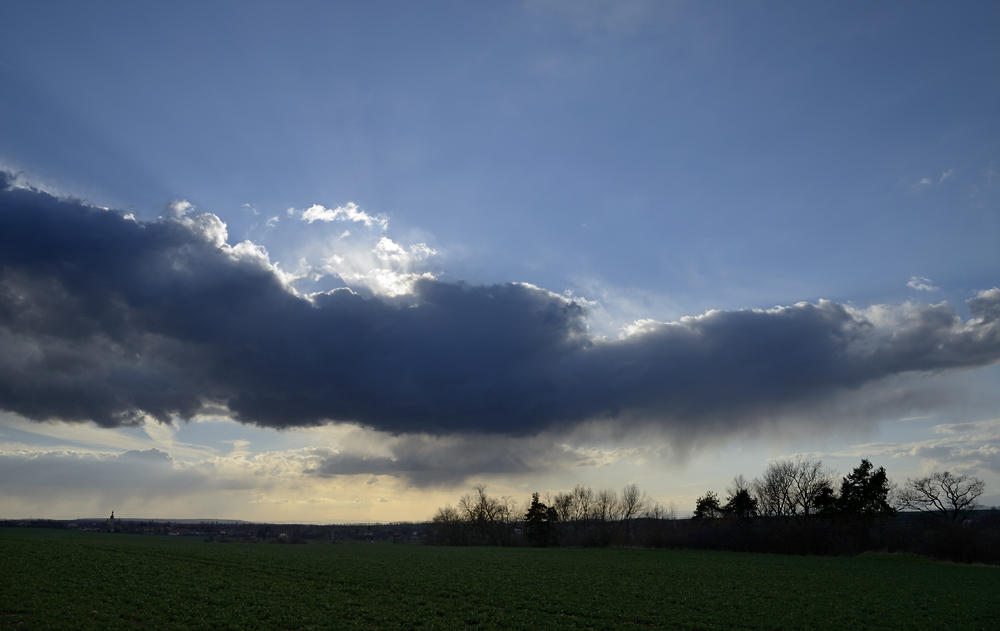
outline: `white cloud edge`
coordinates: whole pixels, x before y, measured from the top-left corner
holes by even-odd
[[[926,291],[930,292],[934,291],[938,291],[941,287],[934,286],[929,278],[917,276],[912,276],[906,286],[918,291]]]

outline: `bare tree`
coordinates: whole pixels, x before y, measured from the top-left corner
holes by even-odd
[[[575,512],[573,518],[577,520],[585,522],[592,518],[594,503],[594,492],[588,487],[586,488],[581,485],[577,485],[572,492]]]
[[[461,498],[458,505],[458,512],[484,542],[496,545],[509,545],[512,534],[515,518],[518,514],[513,499],[506,496],[499,498],[491,497],[486,493],[487,485],[482,484],[475,486],[475,495],[466,495]]]
[[[735,496],[741,492],[745,492],[752,493],[752,483],[746,479],[742,473],[734,477],[733,481],[726,490],[728,495],[731,497]]]
[[[575,495],[571,492],[567,493],[558,493],[550,502],[550,506],[555,509],[560,522],[567,523],[573,520],[575,516]]]
[[[465,524],[459,511],[449,505],[438,509],[432,520],[433,525],[434,541],[439,544],[456,545],[461,545],[467,542],[465,535]]]
[[[661,521],[668,519],[668,513],[666,508],[659,501],[650,501],[642,517],[650,520]]]
[[[763,474],[752,482],[753,491],[758,503],[758,509],[761,515],[773,517],[779,517],[790,516],[794,514],[794,504],[792,500],[792,487],[794,483],[794,466],[792,461],[774,461],[768,465]]]
[[[626,532],[631,532],[631,520],[640,514],[645,509],[649,502],[645,493],[640,491],[636,483],[632,483],[625,486],[622,491],[619,502],[621,519],[625,526]]]
[[[817,504],[821,497],[832,492],[832,485],[835,474],[824,467],[820,460],[805,459],[775,461],[769,464],[762,476],[750,483],[757,503],[757,508],[761,515],[791,517],[800,516],[807,517],[817,512]]]
[[[793,491],[793,504],[795,508],[795,514],[807,517],[816,512],[819,501],[825,495],[831,494],[835,473],[825,468],[820,460],[801,459],[795,461]]]
[[[615,521],[617,520],[619,509],[619,504],[616,492],[612,489],[603,489],[597,493],[595,504],[595,517],[602,524]]]
[[[445,507],[438,509],[432,520],[434,523],[451,524],[461,521],[461,517],[458,511],[447,504]]]
[[[673,501],[667,505],[652,499],[647,500],[646,508],[643,513],[643,518],[660,521],[671,521],[676,520],[676,505]]]
[[[577,533],[588,529],[594,519],[595,498],[594,493],[590,488],[577,485],[573,490],[563,494],[558,494],[552,501],[551,505],[556,509],[564,530],[569,529]]]
[[[939,515],[945,519],[954,522],[961,521],[970,512],[979,507],[975,500],[984,492],[985,482],[975,477],[955,476],[946,471],[942,473],[936,472],[922,478],[908,479],[904,488],[899,491],[898,498],[903,507]]]

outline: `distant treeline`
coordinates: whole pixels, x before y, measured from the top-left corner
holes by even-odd
[[[0,520],[0,527],[22,527],[148,535],[169,535],[203,537],[212,542],[247,542],[270,541],[278,543],[314,541],[353,541],[404,543],[420,543],[424,541],[428,524],[419,522],[404,522],[318,525],[314,524],[233,522],[179,520],[138,520],[125,518],[116,520],[109,527],[109,520],[97,519],[58,520],[44,519]]]
[[[596,491],[582,486],[543,499],[536,492],[529,503],[520,505],[511,498],[491,496],[482,484],[460,499],[457,506],[438,508],[428,534],[428,543],[444,545],[612,546],[689,548],[819,555],[853,555],[868,551],[910,552],[958,562],[1000,564],[1000,513],[995,509],[982,511],[976,501],[986,488],[983,480],[944,472],[908,480],[901,488],[891,483],[884,469],[864,460],[842,479],[815,459],[773,461],[759,477],[749,481],[741,474],[734,479],[723,499],[711,490],[698,499],[692,519],[677,519],[673,508],[665,508],[632,483],[620,490],[606,489]]]

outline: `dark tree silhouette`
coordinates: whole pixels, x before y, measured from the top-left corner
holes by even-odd
[[[899,493],[884,471],[865,458],[844,478],[825,468],[819,460],[799,458],[770,462],[761,476],[750,481],[739,474],[725,490],[725,504],[711,491],[698,499],[692,520],[677,520],[632,483],[617,493],[615,489],[594,490],[581,486],[542,499],[534,492],[530,502],[517,509],[512,498],[489,496],[486,485],[476,485],[474,493],[463,496],[457,506],[438,509],[427,532],[427,542],[441,545],[626,546],[732,550],[800,554],[851,555],[870,550],[908,551],[948,561],[1000,564],[1000,524],[994,512],[971,513],[986,484],[977,478],[940,473],[909,481]],[[900,506],[937,514],[940,519],[891,518]]]
[[[747,489],[739,489],[734,495],[730,495],[722,510],[742,520],[751,520],[758,516],[757,500],[753,497]]]
[[[545,505],[539,498],[538,492],[532,494],[531,504],[525,516],[525,527],[527,539],[536,545],[543,547],[556,544],[558,537],[558,532],[556,525],[559,519],[556,509]]]
[[[453,508],[449,505],[439,509],[432,519],[434,537],[437,543],[452,545],[462,545],[468,542],[468,534],[465,527],[466,526],[459,511]]]
[[[899,493],[902,506],[916,510],[936,514],[951,522],[961,521],[970,512],[978,507],[976,500],[985,490],[985,482],[973,477],[953,475],[946,471],[942,473],[933,473],[926,477],[907,480],[906,487]]]
[[[825,517],[835,517],[841,515],[839,504],[839,498],[830,482],[821,485],[816,494],[814,502],[815,512],[817,515]]]
[[[797,519],[804,519],[821,512],[820,502],[828,501],[832,490],[833,473],[827,470],[820,460],[800,459],[775,461],[768,465],[763,475],[752,483],[753,492],[758,501],[759,509],[762,515],[780,517],[793,517]]]
[[[487,485],[480,484],[475,487],[476,495],[465,495],[460,499],[457,510],[462,519],[469,525],[479,541],[494,545],[510,545],[514,527],[515,511],[513,500],[509,497],[505,496],[498,498],[490,496],[486,493]]]
[[[703,496],[697,499],[693,518],[697,520],[718,518],[723,516],[723,510],[720,504],[718,496],[714,492],[710,491]]]
[[[759,509],[758,500],[753,496],[751,483],[741,474],[735,477],[732,483],[727,489],[728,496],[726,504],[722,506],[722,510],[742,521],[749,521],[759,516]]]
[[[632,519],[642,513],[650,503],[644,492],[641,492],[635,482],[624,487],[619,502],[621,518],[624,525],[626,533],[631,534]]]
[[[876,469],[868,459],[862,459],[861,464],[842,480],[839,497],[836,502],[836,510],[844,516],[860,518],[866,522],[870,522],[879,517],[887,517],[892,515],[896,512],[889,503],[889,495],[891,487],[888,477],[883,467]]]

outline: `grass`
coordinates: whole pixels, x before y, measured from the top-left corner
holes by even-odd
[[[950,565],[904,555],[866,555],[851,559],[685,551],[600,549],[452,548],[362,543],[290,545],[254,544],[207,544],[197,538],[138,536],[6,528],[0,531],[0,628],[47,629],[357,629],[529,629],[675,628],[680,629],[1000,629],[1000,568]]]

